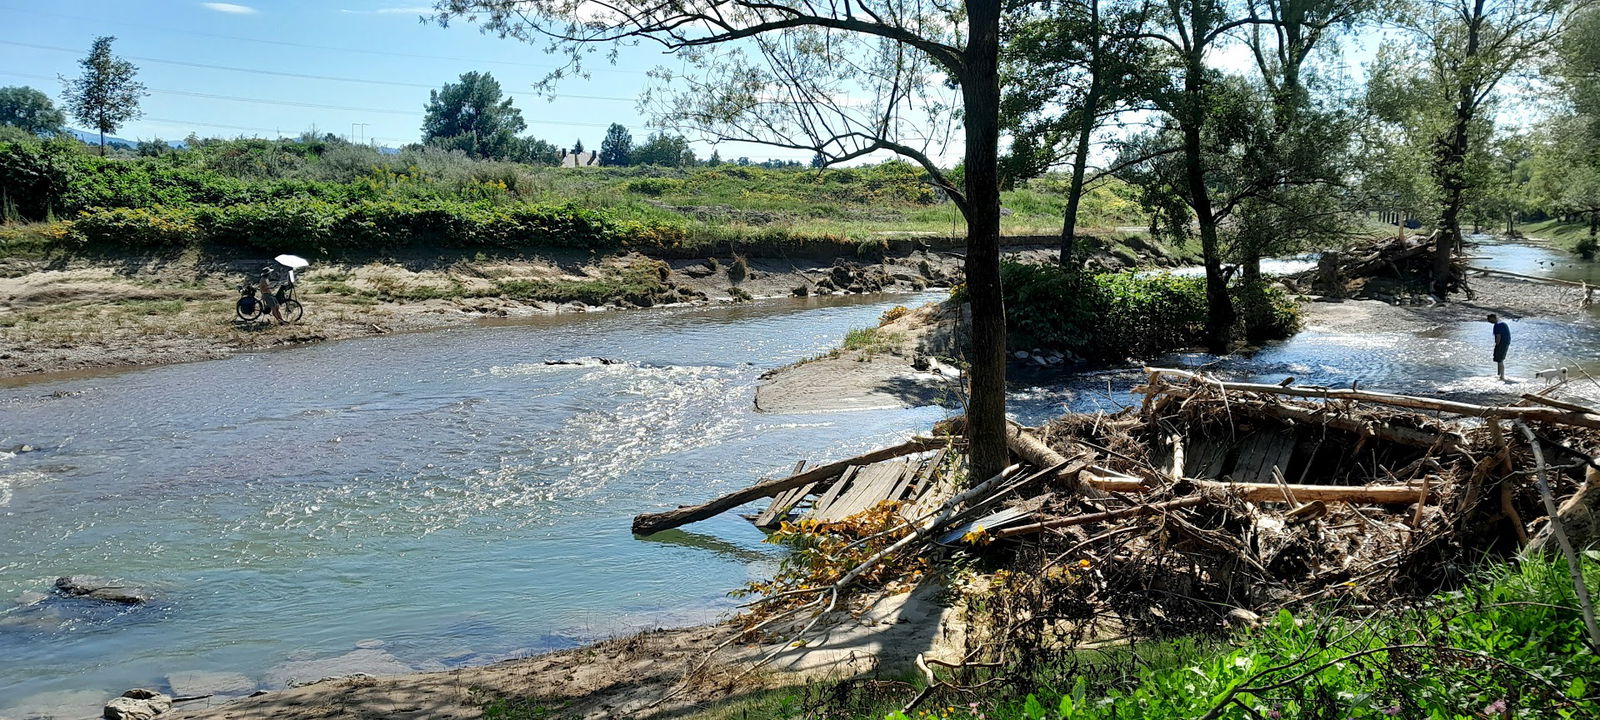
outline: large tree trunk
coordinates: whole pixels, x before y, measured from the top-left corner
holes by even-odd
[[[1456,105],[1452,126],[1447,137],[1438,144],[1438,165],[1436,171],[1443,194],[1440,231],[1436,239],[1433,269],[1433,289],[1436,296],[1444,299],[1455,280],[1451,264],[1452,254],[1461,244],[1460,214],[1463,207],[1466,187],[1466,161],[1469,149],[1470,129],[1475,113],[1479,93],[1477,84],[1462,78],[1458,83]],[[1473,11],[1468,20],[1468,34],[1464,57],[1467,63],[1477,62],[1480,42],[1480,28],[1484,18],[1484,0],[1474,0]]]
[[[1005,310],[1000,275],[1000,193],[997,162],[998,151],[1000,86],[998,66],[1001,5],[999,0],[972,0],[967,4],[969,31],[962,82],[965,117],[965,187],[969,206],[967,255],[965,261],[966,282],[972,307],[971,397],[968,412],[970,478],[982,479],[996,476],[1007,464],[1005,401],[1006,350]]]

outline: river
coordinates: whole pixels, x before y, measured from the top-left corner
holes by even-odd
[[[106,698],[134,686],[165,687],[171,676],[226,672],[233,685],[270,688],[340,672],[446,668],[567,647],[621,631],[708,621],[732,609],[726,592],[772,570],[777,556],[748,523],[730,514],[643,541],[627,532],[631,515],[706,498],[806,460],[840,457],[924,430],[947,412],[937,408],[822,414],[768,415],[752,412],[752,395],[762,372],[832,348],[849,328],[872,325],[884,310],[940,295],[769,300],[740,306],[566,315],[530,321],[340,342],[189,364],[33,382],[0,389],[0,449],[31,445],[33,452],[0,453],[0,718],[93,713]],[[1425,333],[1317,329],[1241,358],[1173,355],[1162,362],[1208,365],[1237,376],[1365,386],[1444,393],[1487,380],[1462,369],[1463,356],[1483,355],[1487,326],[1451,325]],[[1017,373],[1012,410],[1029,423],[1067,409],[1116,408],[1138,375],[1126,370],[1076,376]],[[9,602],[69,573],[125,577],[157,592],[157,602],[131,609],[55,599],[24,606]],[[1523,320],[1514,329],[1529,348],[1514,371],[1600,350],[1592,319]],[[1501,245],[1521,272],[1540,249]]]

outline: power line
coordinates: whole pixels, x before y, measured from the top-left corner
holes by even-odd
[[[158,94],[247,103],[284,107],[292,107],[413,116],[420,115],[420,111],[372,108],[292,101],[255,98],[189,91],[152,88],[146,88],[149,92]],[[608,128],[610,123],[582,123],[578,122],[535,120],[537,124],[583,127]],[[0,74],[34,79],[53,80],[49,76],[0,70]]]
[[[293,78],[412,88],[435,89],[436,85],[398,81],[355,78],[246,68],[129,55],[124,57],[143,62],[262,75]],[[82,49],[0,40],[0,44],[33,49],[78,54]],[[553,99],[580,99],[633,102],[638,98],[564,94]],[[542,98],[546,97],[533,93],[509,91],[505,94]]]
[[[104,18],[90,17],[0,5],[0,9],[21,13],[29,13],[66,19],[142,28],[164,32],[298,48],[430,60],[442,60],[478,64],[493,64],[553,70],[564,68],[560,65],[528,63],[512,61],[475,59],[334,46],[319,45],[277,40],[272,40],[178,29],[152,24],[123,21],[109,21]],[[588,72],[605,72],[631,74],[648,74],[648,71],[630,70],[615,68],[597,68]]]

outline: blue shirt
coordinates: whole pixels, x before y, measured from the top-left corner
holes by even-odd
[[[1503,321],[1499,321],[1494,324],[1493,329],[1493,333],[1496,347],[1509,346],[1510,340],[1510,333],[1508,325]]]

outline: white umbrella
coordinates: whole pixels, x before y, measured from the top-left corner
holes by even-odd
[[[291,269],[298,269],[306,267],[310,264],[307,260],[298,256],[289,254],[284,254],[276,257],[275,261]]]

